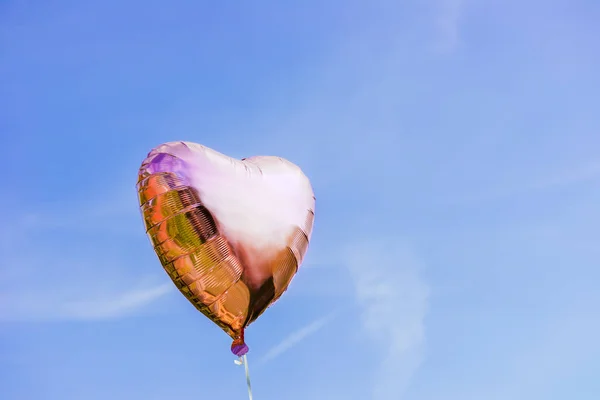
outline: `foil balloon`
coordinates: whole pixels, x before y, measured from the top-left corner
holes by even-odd
[[[315,197],[310,183],[299,167],[281,157],[259,156],[239,160],[231,158],[199,144],[184,142],[170,142],[159,146],[150,152],[139,169],[137,185],[140,206],[147,234],[163,267],[182,294],[201,312],[234,339],[231,348],[234,354],[241,357],[249,351],[244,339],[244,330],[284,293],[302,262],[310,242],[314,218]]]

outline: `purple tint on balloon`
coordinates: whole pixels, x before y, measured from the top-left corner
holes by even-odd
[[[158,153],[149,162],[146,167],[147,173],[154,174],[164,172],[173,172],[179,177],[184,185],[190,185],[190,182],[187,175],[187,166],[185,161],[173,155],[164,153]]]
[[[233,354],[239,357],[241,357],[248,353],[249,349],[249,348],[245,343],[239,344],[235,344],[235,342],[233,346],[232,344],[231,350]]]
[[[152,159],[148,166],[148,171],[153,174],[158,172],[175,171],[181,169],[180,162],[181,160],[169,154],[159,153]]]

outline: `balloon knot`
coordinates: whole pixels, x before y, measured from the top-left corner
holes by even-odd
[[[249,347],[245,344],[244,337],[244,332],[242,331],[240,335],[237,337],[235,339],[232,343],[231,348],[232,353],[237,356],[241,357],[248,353],[249,349]]]

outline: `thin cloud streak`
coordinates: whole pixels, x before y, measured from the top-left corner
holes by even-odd
[[[173,285],[169,283],[114,293],[105,293],[89,298],[70,300],[65,298],[67,294],[62,290],[60,296],[47,296],[40,301],[40,294],[24,291],[0,296],[0,321],[11,322],[42,321],[55,320],[103,320],[114,319],[128,316],[140,311],[173,291]]]
[[[84,319],[88,320],[109,319],[121,317],[129,315],[139,310],[156,301],[166,295],[173,292],[174,286],[170,283],[167,283],[144,289],[133,290],[121,293],[119,295],[86,301],[75,302],[64,304],[63,308],[65,315],[73,319]]]
[[[335,316],[335,312],[326,316],[317,319],[286,337],[285,339],[271,349],[260,359],[259,363],[263,364],[276,358],[288,351],[310,336],[317,332],[330,322]]]
[[[30,213],[14,216],[0,233],[0,246],[8,255],[5,260],[7,267],[0,267],[0,321],[15,322],[81,320],[104,320],[124,317],[141,312],[151,304],[175,290],[171,282],[159,284],[153,274],[141,276],[128,268],[122,268],[127,262],[112,259],[109,252],[90,250],[84,257],[74,252],[65,252],[63,243],[57,244],[57,238],[72,240],[82,231],[90,232],[91,226],[87,221],[104,221],[104,224],[94,223],[93,228],[96,234],[112,240],[116,231],[122,230],[123,226],[139,224],[138,234],[143,235],[142,223],[136,212],[135,196],[133,192],[130,212],[122,195],[117,200],[103,204],[84,204],[75,209],[67,205],[51,207],[44,212]],[[31,252],[28,246],[35,242],[36,252]],[[160,269],[156,269],[156,275],[160,274]]]
[[[486,191],[469,194],[449,200],[452,204],[465,204],[465,205],[482,202],[507,199],[513,197],[522,196],[542,191],[556,189],[573,185],[588,183],[600,179],[600,161],[593,161],[577,166],[571,167],[550,175],[536,179],[532,179],[528,182],[522,179],[520,183],[510,186],[491,188]]]

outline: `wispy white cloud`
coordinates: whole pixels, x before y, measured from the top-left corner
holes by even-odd
[[[164,296],[174,292],[174,286],[170,283],[163,284],[142,289],[136,289],[119,293],[115,295],[68,303],[63,305],[63,309],[64,315],[71,318],[86,319],[103,319],[120,317],[125,316],[140,310]]]
[[[291,349],[304,340],[324,327],[335,317],[335,313],[330,314],[315,320],[294,332],[285,338],[279,343],[266,352],[259,362],[261,364],[265,363],[274,359]]]
[[[134,189],[129,196],[122,195],[124,191],[114,191],[120,195],[101,203],[91,203],[81,202],[74,205],[53,205],[33,212],[25,211],[8,216],[0,230],[0,249],[5,255],[0,266],[0,321],[96,320],[118,318],[149,310],[148,306],[176,290],[173,284],[157,277],[163,273],[158,263],[154,273],[140,275],[139,267],[127,260],[122,260],[119,234],[136,231],[140,238],[144,237],[143,225],[138,213]],[[152,258],[144,254],[143,260]]]
[[[346,252],[346,262],[354,281],[357,301],[361,310],[363,326],[366,334],[370,336],[382,355],[380,367],[375,375],[374,400],[398,398],[408,386],[412,376],[421,364],[425,333],[424,319],[427,311],[429,288],[419,274],[419,263],[406,247],[403,240],[391,238],[383,240],[374,240],[353,244]]]
[[[125,290],[96,293],[85,295],[73,295],[73,291],[60,287],[52,289],[50,285],[43,291],[38,288],[35,292],[31,290],[21,290],[0,294],[0,321],[7,321],[83,320],[103,320],[124,317],[143,310],[151,304],[174,291],[174,286],[170,283]]]

